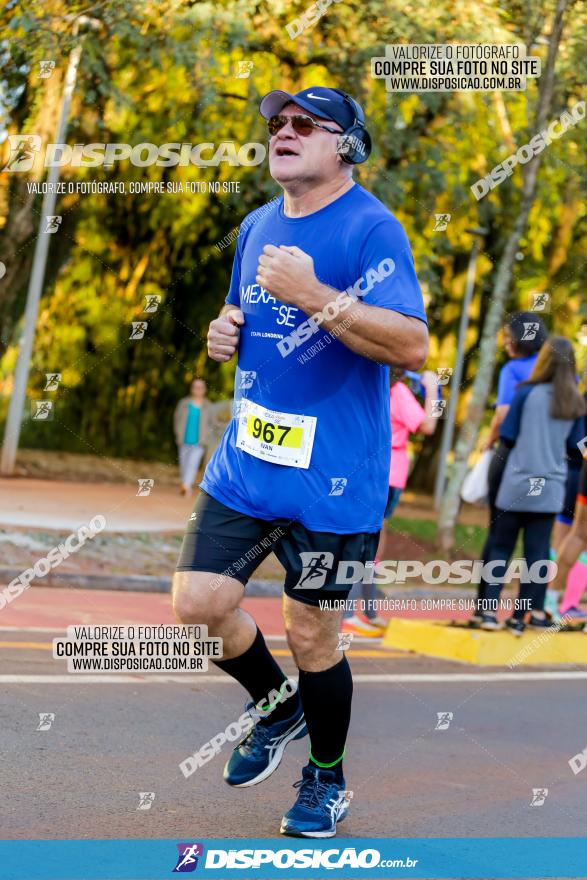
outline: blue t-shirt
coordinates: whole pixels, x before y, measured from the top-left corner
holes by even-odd
[[[188,407],[188,411],[184,436],[184,444],[196,445],[199,441],[200,425],[200,407],[190,402]]]
[[[538,357],[538,352],[530,356],[521,358],[513,358],[506,363],[501,369],[499,374],[496,406],[507,405],[511,405],[518,386],[529,378]]]
[[[321,328],[284,357],[276,345],[309,317],[301,310],[281,302],[256,283],[258,260],[266,244],[296,246],[313,257],[316,277],[339,292],[358,284],[362,302],[426,320],[424,308],[409,243],[400,223],[378,199],[357,184],[335,201],[308,216],[293,219],[284,214],[282,197],[250,214],[242,224],[237,243],[230,288],[226,302],[241,307],[246,321],[241,329],[235,385],[235,403],[247,399],[270,410],[313,417],[317,420],[310,462],[307,468],[289,466],[260,459],[236,446],[239,417],[233,417],[205,472],[201,488],[230,508],[262,519],[298,521],[310,530],[340,533],[374,532],[380,528],[387,498],[391,437],[389,405],[389,368],[351,351],[339,339]]]

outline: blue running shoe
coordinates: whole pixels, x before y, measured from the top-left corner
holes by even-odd
[[[302,769],[302,779],[295,783],[294,787],[299,789],[296,803],[283,817],[280,830],[282,834],[299,837],[326,838],[335,836],[337,823],[343,820],[348,812],[349,801],[344,790],[345,781],[336,781],[336,775],[332,770],[321,769],[308,765]]]
[[[224,779],[230,785],[236,787],[246,787],[260,783],[270,776],[279,766],[286,746],[289,742],[306,736],[307,730],[301,703],[298,697],[298,707],[291,718],[272,724],[257,723],[235,748],[224,769]],[[245,708],[249,711],[255,704],[251,701]]]

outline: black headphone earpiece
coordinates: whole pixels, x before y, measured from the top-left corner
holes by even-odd
[[[334,90],[342,96],[352,109],[355,117],[353,124],[340,135],[337,151],[341,156],[342,161],[350,165],[360,164],[368,159],[372,149],[372,142],[369,133],[365,127],[365,119],[363,111],[359,104],[349,95],[341,90]]]

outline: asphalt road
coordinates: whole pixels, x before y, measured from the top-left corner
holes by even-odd
[[[289,745],[280,769],[260,787],[233,791],[220,778],[228,747],[186,781],[177,765],[241,714],[245,696],[239,687],[215,672],[157,682],[155,676],[89,683],[66,674],[63,664],[53,660],[49,648],[52,632],[45,630],[0,631],[0,717],[4,771],[0,815],[2,838],[106,838],[277,837],[281,814],[292,805],[295,793],[291,787],[306,760],[308,740]],[[339,834],[345,837],[583,836],[587,803],[587,769],[574,776],[567,761],[587,746],[587,708],[584,671],[562,673],[528,669],[507,673],[507,681],[500,680],[498,672],[379,650],[376,644],[355,642],[350,657],[356,679],[353,717],[346,767],[347,788],[353,791],[350,813]],[[276,636],[270,643],[288,672],[294,670],[283,641]],[[139,792],[156,793],[149,810],[138,810]],[[38,731],[39,713],[55,713],[50,730]],[[438,712],[454,714],[447,730],[436,730]],[[534,788],[549,790],[542,806],[531,806]]]

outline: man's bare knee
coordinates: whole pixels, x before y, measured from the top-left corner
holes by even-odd
[[[313,625],[307,621],[291,621],[286,631],[288,644],[298,668],[308,671],[319,671],[330,667],[338,659],[337,650],[338,637],[337,633],[329,632],[323,627],[317,625]]]
[[[212,573],[185,571],[175,573],[173,580],[172,600],[175,614],[182,623],[204,624],[213,629],[219,625],[238,605],[242,597],[243,591],[242,585],[233,579]]]
[[[320,671],[329,668],[340,659],[341,653],[337,648],[342,612],[326,611],[297,601],[284,594],[284,618],[288,643],[297,666],[304,671]]]
[[[301,630],[301,628],[294,626],[290,626],[286,631],[287,642],[295,661],[298,666],[302,665],[301,661],[312,652],[313,640],[309,632]]]

